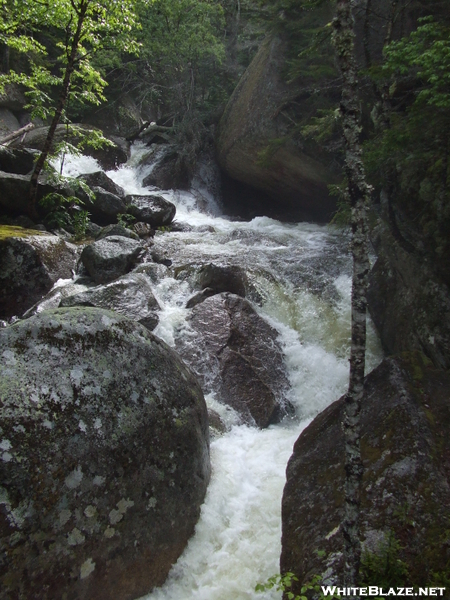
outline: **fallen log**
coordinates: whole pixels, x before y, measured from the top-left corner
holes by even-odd
[[[28,124],[21,128],[7,135],[2,138],[0,138],[0,145],[2,145],[20,136],[33,129],[36,126],[32,123],[28,123]]]

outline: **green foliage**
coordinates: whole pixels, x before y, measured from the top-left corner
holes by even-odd
[[[113,0],[54,0],[50,3],[21,0],[0,0],[0,42],[18,54],[23,55],[28,65],[19,71],[12,70],[0,75],[0,93],[8,83],[19,83],[28,89],[27,93],[33,117],[51,118],[55,110],[55,93],[61,88],[70,53],[70,49],[81,8],[86,6],[86,14],[83,21],[80,42],[77,49],[75,67],[71,81],[69,101],[72,105],[99,104],[104,98],[105,80],[94,64],[93,57],[112,45],[116,52],[131,54],[138,53],[139,45],[135,39],[136,31],[139,26],[135,18],[135,0],[124,0],[118,3]],[[43,38],[44,43],[36,40],[36,36]],[[140,0],[142,4],[148,4],[152,1]]]
[[[122,226],[126,228],[131,229],[133,224],[136,220],[136,218],[132,215],[125,213],[120,213],[118,214],[117,215],[117,223]]]
[[[336,598],[340,598],[340,595],[333,594],[325,596],[322,591],[320,585],[322,580],[319,575],[314,575],[311,580],[301,585],[300,595],[293,593],[290,589],[294,582],[298,582],[298,579],[291,571],[284,574],[277,574],[272,576],[264,583],[258,583],[255,588],[255,591],[262,592],[274,589],[283,592],[285,597],[289,600],[308,600],[308,595],[312,593],[320,600],[327,598],[333,599]]]
[[[333,185],[329,185],[328,188],[330,195],[337,198],[337,209],[330,222],[330,224],[343,228],[345,228],[349,226],[351,222],[351,210],[350,199],[348,193],[348,184],[346,179],[341,184]]]
[[[362,579],[368,584],[386,588],[405,585],[408,581],[408,569],[406,564],[399,557],[399,553],[402,548],[391,530],[386,540],[381,543],[375,552],[366,551],[362,553],[360,572]]]
[[[51,172],[48,176],[48,182],[54,185],[64,187],[71,190],[72,194],[65,195],[59,192],[53,192],[46,195],[39,201],[39,204],[44,210],[46,214],[45,220],[49,227],[54,228],[66,228],[73,229],[75,240],[79,240],[85,237],[87,228],[90,222],[89,218],[90,214],[84,207],[86,203],[74,194],[78,193],[86,196],[88,203],[92,202],[95,196],[93,192],[84,181],[79,179],[62,177],[55,172]]]
[[[386,177],[391,178],[395,172],[396,193],[396,204],[401,208],[432,251],[443,258],[449,250],[448,230],[450,220],[450,26],[435,22],[429,17],[421,20],[417,29],[407,37],[392,43],[385,50],[385,62],[375,75],[378,82],[383,75],[392,95],[394,109],[390,116],[390,126],[377,133],[365,146],[365,162],[370,176],[375,185],[387,185]]]

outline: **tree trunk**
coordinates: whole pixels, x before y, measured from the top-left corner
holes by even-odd
[[[363,391],[365,363],[366,331],[366,311],[367,307],[366,294],[369,269],[368,250],[367,208],[371,190],[366,181],[359,140],[360,126],[360,113],[358,91],[357,69],[354,51],[354,21],[351,9],[351,0],[337,0],[336,18],[333,22],[334,30],[333,36],[337,59],[343,78],[340,108],[342,117],[345,148],[345,165],[352,216],[352,252],[353,258],[351,346],[349,388],[345,398],[344,436],[345,442],[345,513],[343,525],[344,547],[344,586],[351,587],[357,585],[361,551],[360,538],[360,490],[363,469],[360,448],[360,414]]]
[[[71,78],[75,68],[77,54],[87,10],[90,0],[80,0],[79,7],[77,14],[77,27],[72,42],[70,52],[64,75],[62,87],[54,117],[49,128],[48,134],[41,153],[36,163],[30,182],[30,196],[28,208],[28,213],[31,219],[39,218],[36,207],[39,177],[50,151],[56,129],[68,100]]]

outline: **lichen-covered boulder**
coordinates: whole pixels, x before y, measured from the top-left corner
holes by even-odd
[[[260,427],[266,427],[279,419],[290,408],[285,399],[288,383],[281,348],[277,340],[278,333],[256,313],[248,301],[231,293],[221,293],[206,299],[194,307],[188,321],[192,334],[177,341],[177,349],[185,361],[199,377],[206,391],[214,391],[218,400],[233,407],[242,417],[245,422]]]
[[[109,236],[86,246],[83,250],[80,258],[83,264],[92,278],[96,283],[107,283],[116,279],[131,270],[144,250],[142,245],[138,241],[120,236]]]
[[[42,600],[134,600],[162,583],[194,530],[210,475],[207,410],[199,384],[172,350],[142,326],[112,312],[94,308],[70,308],[52,310],[0,330],[0,553],[1,559],[0,580],[1,598],[38,598]]]
[[[176,209],[175,205],[161,196],[157,195],[148,195],[144,196],[134,195],[129,195],[124,198],[127,205],[127,213],[133,216],[139,221],[147,223],[153,227],[166,226],[172,222],[176,213]]]
[[[429,585],[432,580],[439,586],[441,575],[448,572],[450,553],[448,542],[448,517],[450,510],[450,378],[447,373],[433,368],[430,362],[418,353],[405,354],[385,360],[366,377],[361,415],[361,450],[364,467],[361,504],[361,538],[366,549],[379,554],[390,540],[395,539],[400,547],[399,556],[391,555],[390,560],[402,560],[408,567],[402,584]],[[287,468],[287,479],[282,502],[282,537],[281,572],[293,572],[301,581],[293,583],[292,592],[300,595],[301,583],[316,574],[322,575],[326,583],[343,584],[343,539],[341,527],[344,509],[344,444],[342,427],[344,402],[342,398],[317,416],[298,438]],[[381,585],[373,579],[364,583]]]
[[[37,235],[36,231],[29,231],[1,226],[2,232],[6,234],[0,236],[0,318],[8,318],[14,315],[21,315],[47,293],[59,278],[71,278],[76,265],[78,254],[77,247],[53,235]]]
[[[92,306],[112,310],[129,318],[138,321],[152,331],[157,325],[159,320],[157,312],[160,308],[158,303],[153,294],[150,278],[141,273],[130,273],[108,284],[99,286],[62,298],[60,307],[81,306]]]

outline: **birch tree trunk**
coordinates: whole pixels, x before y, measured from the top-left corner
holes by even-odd
[[[361,552],[360,537],[360,489],[363,470],[360,449],[360,413],[363,394],[366,340],[366,311],[367,307],[366,294],[369,269],[368,247],[367,210],[371,190],[366,181],[359,140],[360,128],[360,108],[359,104],[357,70],[354,48],[354,23],[351,0],[338,0],[337,5],[333,36],[338,64],[342,74],[342,94],[340,108],[342,118],[345,147],[345,165],[351,209],[352,245],[353,264],[351,326],[352,327],[349,387],[345,399],[344,437],[345,441],[345,513],[343,525],[344,547],[344,586],[349,587],[357,585]]]
[[[35,220],[38,216],[36,206],[38,187],[38,180],[47,158],[50,151],[56,129],[61,119],[63,112],[68,100],[71,78],[75,68],[78,50],[83,31],[83,27],[90,0],[80,0],[77,6],[72,4],[77,13],[77,26],[75,31],[67,58],[67,64],[65,69],[63,81],[57,107],[47,135],[46,140],[31,177],[30,186],[30,198],[28,208],[29,217]]]

